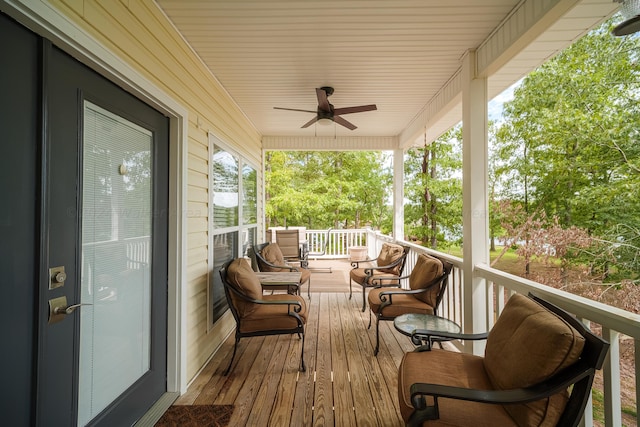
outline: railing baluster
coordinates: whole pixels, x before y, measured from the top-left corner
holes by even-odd
[[[589,393],[589,398],[586,405],[584,413],[579,425],[583,427],[593,427],[593,399],[592,392]],[[590,328],[591,324],[590,320],[584,319],[578,319],[588,328]]]
[[[621,418],[620,381],[620,351],[619,340],[620,336],[619,332],[603,327],[602,330],[602,335],[605,340],[609,341],[610,345],[603,369],[603,378],[605,418],[605,426],[622,426]]]

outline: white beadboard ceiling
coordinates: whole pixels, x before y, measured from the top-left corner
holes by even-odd
[[[156,0],[160,7],[262,135],[276,146],[278,141],[291,141],[298,148],[312,148],[313,141],[339,137],[388,140],[405,147],[422,138],[425,128],[430,139],[461,120],[461,98],[452,84],[458,74],[466,51],[477,49],[479,60],[477,69],[488,77],[490,98],[495,96],[615,12],[619,5],[612,0],[255,0]],[[328,100],[337,108],[376,103],[377,110],[343,116],[359,128],[352,131],[332,123],[301,128],[315,114],[275,110],[275,106],[315,111],[317,104],[315,87],[332,86],[336,91]]]

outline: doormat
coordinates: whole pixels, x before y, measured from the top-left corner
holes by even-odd
[[[234,407],[233,405],[173,405],[167,410],[155,425],[155,427],[223,427],[228,426]]]

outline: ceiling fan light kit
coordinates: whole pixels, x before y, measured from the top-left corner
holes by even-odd
[[[305,128],[317,122],[323,123],[326,120],[330,120],[347,128],[353,130],[358,127],[342,117],[340,115],[369,111],[378,109],[375,104],[341,108],[336,108],[328,102],[328,97],[334,93],[334,88],[327,86],[316,88],[316,94],[318,102],[317,110],[315,111],[280,107],[274,107],[274,109],[303,112],[316,113],[315,117],[300,127]]]
[[[624,19],[622,23],[618,25],[611,31],[614,36],[623,36],[632,34],[636,32],[640,31],[640,0],[616,0],[621,3],[620,12]]]

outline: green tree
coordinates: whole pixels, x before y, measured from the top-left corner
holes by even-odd
[[[525,212],[540,211],[559,220],[558,226],[567,229],[574,226],[588,231],[590,235],[608,241],[612,250],[625,243],[629,233],[616,233],[619,229],[640,230],[640,147],[638,143],[640,115],[640,39],[636,37],[612,37],[609,32],[613,24],[609,22],[590,33],[525,78],[516,90],[514,99],[505,105],[505,124],[498,130],[496,152],[501,163],[497,169],[503,199],[521,202]],[[623,255],[626,259],[630,253],[618,253],[618,261]],[[638,257],[638,251],[630,256]]]
[[[630,203],[637,207],[629,197],[619,197],[629,194],[629,184],[637,190],[640,176],[640,146],[637,142],[638,136],[640,69],[637,64],[640,44],[637,38],[617,38],[609,35],[610,24],[590,33],[525,78],[515,93],[515,99],[505,105],[505,119],[508,124],[500,129],[503,153],[516,160],[511,162],[512,176],[520,179],[518,191],[528,187],[523,195],[533,197],[528,201],[543,205],[548,215],[557,215],[563,225],[577,225],[597,234],[604,233],[611,225],[634,220],[636,210],[630,210]]]
[[[462,210],[461,169],[462,165],[461,148],[461,127],[457,126],[449,131],[432,143],[420,148],[412,148],[407,153],[405,164],[405,220],[406,232],[409,237],[420,241],[423,245],[434,248],[460,242],[462,235]]]
[[[267,226],[298,225],[310,228],[349,227],[359,228],[369,224],[378,229],[389,223],[390,212],[388,208],[392,177],[385,153],[360,151],[356,152],[303,152],[299,151],[287,152],[278,151],[266,153],[266,206]]]

